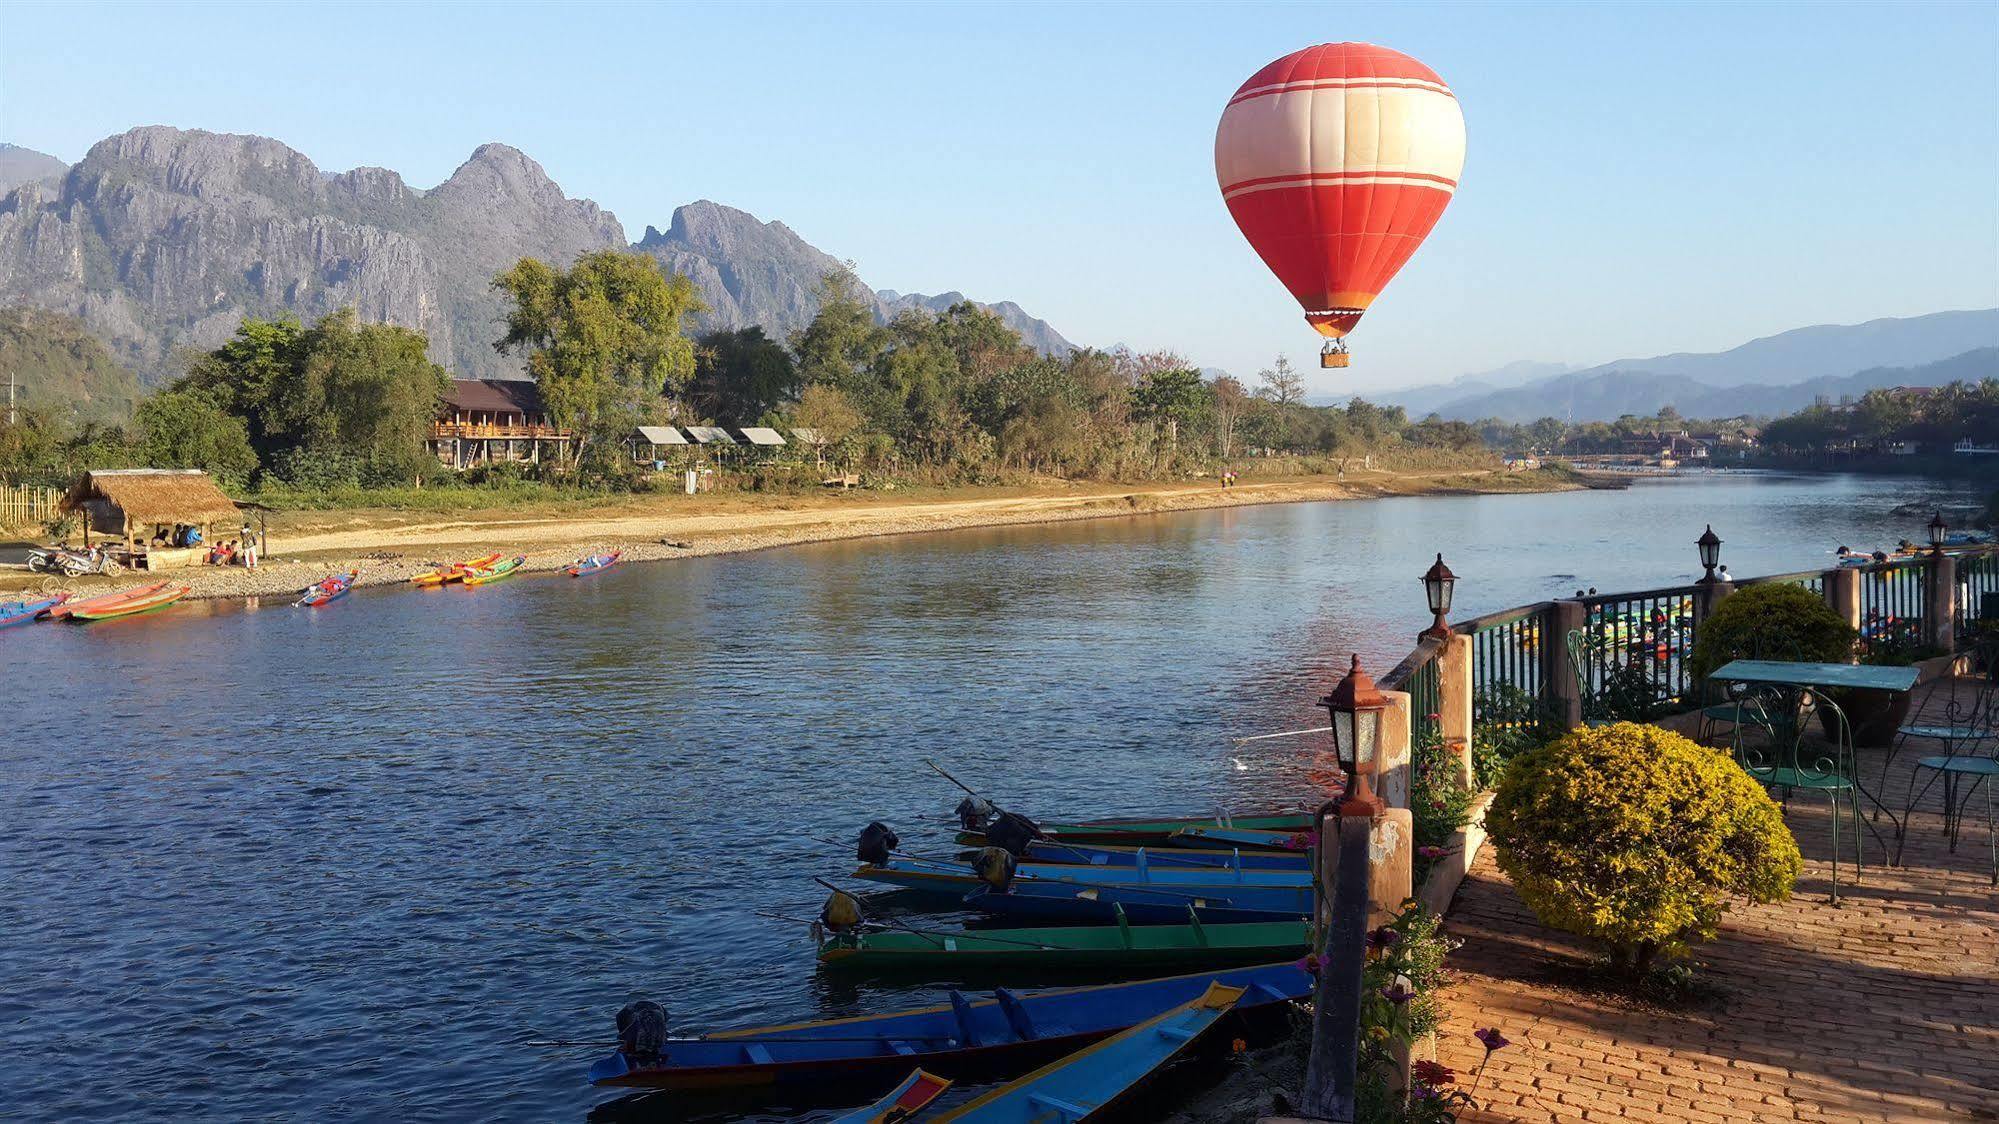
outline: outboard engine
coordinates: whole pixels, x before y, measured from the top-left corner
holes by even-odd
[[[657,1064],[664,1048],[669,1015],[663,1006],[651,1001],[639,1000],[625,1006],[616,1016],[620,1052],[636,1062]]]
[[[983,833],[993,818],[998,814],[998,810],[991,802],[979,797],[968,795],[956,806],[955,812],[962,830],[968,832]]]
[[[823,905],[820,916],[820,924],[827,931],[840,936],[858,928],[864,923],[864,912],[858,899],[847,892],[835,890]]]
[[[1024,856],[1031,842],[1044,836],[1037,824],[1023,815],[1011,812],[999,812],[986,827],[985,834],[989,842],[1016,857]]]
[[[871,865],[882,865],[887,863],[892,853],[899,845],[899,838],[893,830],[879,821],[869,823],[859,834],[857,853],[860,862]]]
[[[997,846],[988,846],[980,850],[973,858],[971,868],[979,880],[995,890],[1004,891],[1009,887],[1016,870],[1015,855]]]

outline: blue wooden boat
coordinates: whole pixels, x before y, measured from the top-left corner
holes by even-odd
[[[1214,981],[1200,997],[1052,1063],[934,1118],[934,1124],[1079,1124],[1093,1119],[1199,1040],[1231,1011],[1245,990]]]
[[[1278,831],[1232,827],[1189,827],[1176,830],[1169,839],[1171,847],[1187,849],[1215,849],[1304,856],[1309,853],[1309,832]]]
[[[320,582],[303,590],[300,598],[296,604],[301,607],[320,607],[331,603],[344,597],[350,592],[352,585],[358,576],[358,571],[350,571],[344,574],[332,575]]]
[[[1173,867],[1095,866],[1025,863],[1018,865],[1013,882],[1051,882],[1091,886],[1142,886],[1224,894],[1243,888],[1309,890],[1312,884],[1312,872],[1302,867],[1290,870],[1224,869],[1211,870]],[[967,866],[927,859],[903,857],[878,864],[863,864],[856,869],[854,877],[937,894],[959,896],[985,885]]]
[[[917,1069],[900,1085],[873,1104],[836,1118],[829,1124],[895,1124],[912,1119],[953,1084],[951,1080]]]
[[[682,1090],[775,1087],[799,1091],[838,1082],[872,1082],[875,1090],[885,1090],[915,1066],[948,1078],[1010,1077],[1202,997],[1214,982],[1246,989],[1236,1005],[1237,1016],[1257,1021],[1280,1014],[1286,1004],[1310,994],[1313,979],[1295,964],[1284,963],[1101,986],[1018,994],[1001,988],[991,999],[975,1000],[953,990],[948,1004],[901,1012],[723,1032],[690,1039],[668,1039],[658,1059],[635,1059],[617,1051],[591,1066],[587,1079],[597,1086]]]
[[[1312,889],[1241,887],[1198,892],[1126,886],[1091,886],[1069,883],[1018,880],[1005,893],[984,886],[963,898],[963,906],[1021,926],[1118,925],[1120,910],[1129,923],[1141,925],[1185,925],[1190,913],[1203,925],[1229,925],[1298,920],[1312,910]]]
[[[614,567],[622,557],[622,550],[582,557],[564,569],[570,577],[585,577],[597,574]]]
[[[53,609],[63,604],[70,598],[71,594],[64,592],[49,598],[33,601],[22,601],[0,604],[0,628],[25,624],[34,620]]]
[[[1035,840],[1029,844],[1024,860],[1048,864],[1124,867],[1142,866],[1221,870],[1239,867],[1250,869],[1283,870],[1309,869],[1309,854],[1303,851],[1243,850],[1234,848],[1205,850],[1176,847],[1125,847],[1070,843],[1057,840]]]

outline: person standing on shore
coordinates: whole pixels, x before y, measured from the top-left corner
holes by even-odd
[[[242,565],[249,569],[254,569],[257,564],[257,543],[251,526],[247,522],[242,526],[241,541],[241,555]]]

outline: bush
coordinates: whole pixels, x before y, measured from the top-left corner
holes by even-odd
[[[1578,730],[1512,761],[1485,819],[1501,868],[1542,923],[1606,944],[1617,969],[1643,975],[1659,953],[1682,955],[1693,943],[1711,940],[1731,895],[1770,903],[1787,898],[1801,867],[1801,855],[1775,801],[1726,755],[1655,727],[1623,723]]]
[[[1815,662],[1839,662],[1849,658],[1855,638],[1854,630],[1818,595],[1801,586],[1773,582],[1744,588],[1722,599],[1710,615],[1700,623],[1689,667],[1697,683],[1733,659],[1750,658]]]
[[[1460,782],[1456,758],[1435,734],[1421,738],[1412,749],[1410,807],[1412,811],[1413,842],[1417,850],[1414,866],[1414,883],[1421,886],[1435,860],[1423,856],[1423,848],[1443,848],[1469,820],[1474,793]]]

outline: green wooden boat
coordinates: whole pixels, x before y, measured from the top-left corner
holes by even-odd
[[[1117,925],[1009,929],[1001,930],[922,933],[907,931],[874,932],[828,938],[817,955],[827,969],[868,973],[929,973],[940,979],[1016,968],[1023,971],[1116,971],[1135,976],[1184,973],[1210,967],[1261,964],[1299,958],[1309,950],[1309,925],[1306,921],[1204,925],[1190,915],[1188,924],[1132,926],[1119,910]]]
[[[1304,855],[1308,847],[1310,826],[1294,830],[1274,830],[1237,827],[1190,826],[1174,832],[1169,840],[1173,847],[1256,852],[1287,852]]]
[[[1310,829],[1312,818],[1307,812],[1299,814],[1231,817],[1226,824],[1217,818],[1195,819],[1108,819],[1074,823],[1041,825],[1041,832],[1049,838],[1091,843],[1136,846],[1171,846],[1174,834],[1186,828],[1229,828],[1253,831],[1298,832]],[[961,832],[957,838],[959,843],[984,846],[988,841],[981,832]]]

